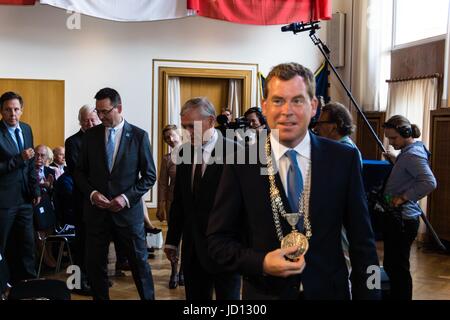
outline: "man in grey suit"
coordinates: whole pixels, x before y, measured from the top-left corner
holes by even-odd
[[[0,110],[2,117],[0,124],[0,255],[7,260],[7,264],[10,274],[10,281],[13,285],[17,281],[36,277],[35,265],[33,223],[33,213],[32,204],[38,204],[40,200],[40,191],[36,172],[34,168],[34,156],[32,131],[29,125],[19,121],[23,111],[23,100],[21,96],[13,92],[5,92],[0,98]]]
[[[87,272],[90,280],[94,299],[108,300],[109,296],[107,269],[107,259],[109,244],[113,236],[120,242],[129,262],[135,283],[141,299],[149,300],[154,299],[154,288],[150,266],[147,262],[147,250],[145,239],[143,210],[141,198],[150,188],[155,183],[156,175],[148,134],[143,130],[126,122],[122,115],[122,105],[120,95],[116,90],[109,88],[103,88],[96,95],[96,112],[103,123],[85,132],[83,139],[80,158],[75,171],[75,182],[83,193],[84,203],[83,213],[87,231]]]

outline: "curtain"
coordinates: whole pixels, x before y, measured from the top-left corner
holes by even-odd
[[[404,115],[413,124],[417,125],[421,131],[421,136],[419,139],[429,148],[429,133],[430,111],[435,109],[438,101],[438,78],[432,78],[430,79],[424,79],[389,83],[389,91],[388,106],[386,112],[386,120],[395,115]],[[427,196],[418,202],[425,214],[427,213]],[[400,151],[395,151],[388,143],[387,139],[383,140],[388,150],[396,154]],[[418,233],[424,233],[426,229],[422,222]]]
[[[416,80],[389,83],[389,95],[388,106],[386,112],[386,120],[395,115],[404,115],[413,124],[417,125],[421,131],[421,137],[419,138],[428,148],[429,140],[429,123],[430,111],[435,109],[438,101],[438,79],[436,78]]]
[[[229,81],[228,102],[228,107],[229,109],[230,107],[233,118],[235,118],[239,117],[240,113],[240,109],[242,102],[242,80],[236,79],[230,79]]]
[[[179,77],[169,77],[168,82],[168,90],[167,94],[168,98],[168,118],[169,124],[173,124],[177,126],[177,128],[181,128],[180,124],[181,122],[180,117],[181,105],[180,82]]]
[[[354,0],[353,5],[354,26],[353,39],[353,44],[354,48],[352,57],[351,88],[353,94],[356,100],[360,105],[363,111],[383,111],[386,109],[388,88],[385,80],[390,78],[390,55],[392,36],[392,0]]]

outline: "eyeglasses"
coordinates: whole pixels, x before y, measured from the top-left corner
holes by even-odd
[[[113,106],[111,109],[107,110],[101,110],[95,109],[95,112],[99,115],[105,115],[109,114],[112,110],[116,108],[116,106]]]

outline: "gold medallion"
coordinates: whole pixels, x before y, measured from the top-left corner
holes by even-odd
[[[302,255],[304,255],[307,251],[309,247],[309,243],[308,240],[305,235],[304,235],[296,230],[293,230],[293,231],[283,238],[281,242],[281,248],[285,248],[292,247],[296,246],[299,249],[297,251],[291,254],[287,254],[286,256],[287,258],[295,261],[296,260]]]

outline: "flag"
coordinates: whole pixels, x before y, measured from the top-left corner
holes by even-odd
[[[329,84],[328,77],[329,74],[327,62],[324,61],[314,74],[316,82],[316,95],[317,97],[321,97],[323,98],[325,103],[328,103],[330,99],[328,93]]]
[[[283,24],[295,22],[305,22],[331,19],[332,12],[331,7],[332,0],[251,0],[187,0],[188,8],[196,11],[198,15],[206,17],[238,23],[246,24],[265,25]]]
[[[310,123],[309,128],[313,129],[320,116],[322,106],[330,101],[330,98],[328,92],[329,85],[329,81],[328,76],[329,76],[328,65],[325,60],[320,67],[316,71],[314,74],[316,83],[316,96],[319,100],[319,104],[315,114]]]
[[[40,4],[45,4],[99,18],[117,21],[150,21],[172,19],[185,17],[192,14],[187,8],[186,0],[100,0],[40,0]]]
[[[36,1],[37,0],[0,0],[0,5],[34,5]]]

